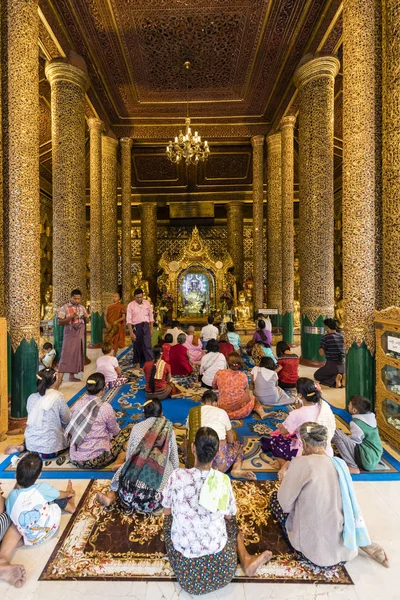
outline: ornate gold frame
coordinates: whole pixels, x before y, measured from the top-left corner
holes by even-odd
[[[158,279],[159,288],[166,292],[172,293],[175,299],[173,306],[172,317],[177,318],[178,309],[182,308],[182,300],[179,291],[179,283],[183,274],[191,271],[204,274],[209,278],[210,284],[210,301],[216,309],[218,300],[228,284],[227,279],[228,270],[234,266],[232,259],[228,253],[222,260],[216,260],[212,257],[211,252],[207,244],[200,236],[197,226],[195,226],[191,237],[183,248],[180,254],[175,260],[171,261],[167,252],[164,252],[159,261],[159,267],[163,272]]]
[[[396,307],[390,307],[381,311],[376,311],[374,316],[376,339],[376,400],[375,407],[378,426],[383,437],[397,449],[400,450],[400,432],[387,422],[383,407],[383,402],[388,399],[400,406],[400,396],[387,389],[382,378],[382,372],[386,365],[394,367],[400,370],[400,360],[387,356],[383,347],[382,338],[386,332],[393,332],[400,333],[400,308]]]

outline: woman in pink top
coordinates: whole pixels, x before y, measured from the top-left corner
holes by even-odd
[[[202,357],[204,353],[202,347],[202,343],[199,337],[195,334],[195,330],[194,326],[189,326],[187,331],[186,340],[184,345],[188,350],[191,364],[200,364]]]
[[[105,379],[103,374],[95,373],[89,376],[86,385],[86,394],[72,406],[70,423],[66,429],[66,433],[70,439],[70,454],[71,462],[76,466],[83,469],[101,469],[114,462],[123,451],[129,437],[131,426],[121,431],[117,421],[115,412],[109,403],[102,400],[105,387]]]
[[[333,457],[333,453],[331,441],[335,432],[336,425],[335,418],[328,403],[322,399],[321,391],[316,388],[314,381],[304,377],[297,380],[296,387],[300,400],[301,406],[295,410],[291,411],[285,421],[278,425],[279,432],[274,432],[270,437],[261,437],[261,444],[264,452],[271,452],[274,457],[276,457],[281,467],[278,475],[280,480],[289,465],[289,461],[293,458],[302,455],[303,448],[300,433],[300,429],[303,424],[307,422],[312,422],[317,423],[326,427],[328,431],[328,443],[325,450],[328,456]]]

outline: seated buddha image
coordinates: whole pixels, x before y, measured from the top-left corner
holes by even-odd
[[[185,313],[190,314],[199,314],[204,311],[205,306],[208,304],[207,283],[205,276],[200,275],[188,275],[183,282],[183,301]]]

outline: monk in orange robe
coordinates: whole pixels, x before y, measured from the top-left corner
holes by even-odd
[[[107,308],[105,319],[107,330],[106,341],[109,341],[113,346],[115,356],[116,356],[118,348],[124,348],[125,344],[126,324],[126,307],[121,302],[120,293],[114,293],[112,298],[113,302]]]

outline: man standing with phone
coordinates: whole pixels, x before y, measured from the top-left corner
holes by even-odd
[[[128,304],[126,317],[129,333],[132,341],[134,353],[133,356],[133,366],[142,366],[145,362],[153,360],[153,355],[151,343],[151,338],[153,331],[153,312],[152,307],[149,301],[143,298],[143,290],[139,288],[134,291],[134,300]]]

